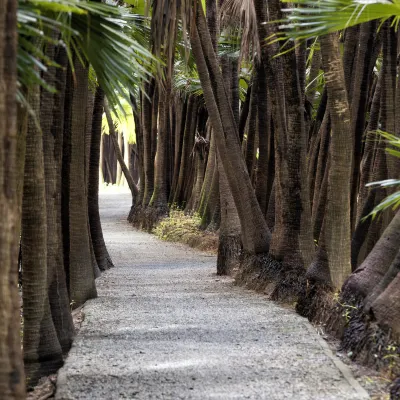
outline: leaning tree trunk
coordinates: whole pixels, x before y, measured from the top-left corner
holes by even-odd
[[[73,92],[72,98],[71,143],[70,149],[71,153],[69,179],[69,277],[70,297],[73,307],[80,306],[87,300],[97,296],[93,261],[91,249],[91,241],[89,228],[87,194],[87,187],[84,172],[85,158],[84,133],[85,127],[86,109],[88,89],[88,69],[77,60],[75,64],[76,86]]]
[[[399,210],[378,241],[372,250],[364,261],[348,279],[343,288],[344,295],[347,297],[355,296],[364,298],[371,293],[374,287],[376,287],[387,272],[400,247],[400,210]]]
[[[104,97],[104,91],[98,86],[95,94],[91,132],[91,143],[89,164],[88,185],[88,211],[90,231],[95,255],[97,263],[102,272],[114,266],[105,244],[102,229],[99,210],[99,178],[100,150],[100,145],[102,137],[102,120]]]
[[[47,234],[45,177],[43,154],[43,141],[42,132],[33,116],[29,116],[26,143],[26,152],[22,212],[22,232],[21,237],[22,245],[23,311],[24,315],[23,336],[24,363],[29,386],[33,387],[41,377],[54,373],[63,364],[62,351],[52,317],[48,294],[47,278],[47,255],[48,251]],[[35,86],[30,89],[29,99],[32,109],[38,116],[40,112],[40,86]]]
[[[104,108],[109,128],[109,133],[114,149],[118,162],[124,175],[132,194],[132,203],[133,205],[138,194],[138,189],[131,175],[128,167],[125,163],[119,144],[117,136],[111,114],[106,99],[105,101]]]
[[[0,220],[2,224],[0,231],[0,311],[2,318],[0,325],[0,393],[5,399],[14,400],[20,400],[25,399],[25,379],[22,358],[20,334],[20,304],[18,290],[18,268],[16,260],[18,259],[20,214],[17,186],[18,177],[17,170],[17,114],[16,97],[17,69],[16,65],[17,49],[17,20],[16,16],[17,8],[17,1],[8,0],[0,2],[0,116],[0,143],[3,143],[0,147]]]
[[[398,336],[400,332],[400,275],[398,272],[395,278],[394,278],[383,293],[373,302],[371,307],[373,312],[373,314],[380,325],[386,328],[390,328],[394,334]],[[399,261],[397,258],[397,271],[399,268]]]
[[[216,55],[212,47],[212,43],[205,19],[201,3],[198,1],[196,10],[195,23],[191,30],[191,42],[203,90],[207,108],[216,138],[216,142],[220,158],[222,162],[240,219],[242,232],[243,247],[249,254],[263,253],[267,252],[269,248],[270,234],[256,197],[242,156],[237,126],[225,89],[221,72],[219,68]]]

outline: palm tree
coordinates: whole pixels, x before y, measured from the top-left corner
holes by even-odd
[[[23,266],[22,264],[24,325],[23,336],[24,362],[29,386],[34,386],[41,377],[57,370],[63,364],[62,351],[52,318],[48,292],[47,279],[48,275],[47,264],[47,230],[45,180],[45,173],[43,153],[43,141],[42,132],[34,118],[29,115],[26,142],[26,150],[22,212],[22,230],[21,234]],[[28,98],[34,112],[39,116],[40,108],[40,93],[39,86],[35,85],[30,91]],[[53,272],[49,275],[52,279]]]
[[[3,397],[16,400],[25,398],[25,381],[20,340],[20,322],[18,317],[20,310],[18,287],[18,272],[15,260],[18,256],[19,242],[18,222],[20,218],[20,211],[18,205],[17,182],[17,107],[16,103],[17,79],[16,69],[17,57],[17,38],[16,25],[17,1],[9,0],[1,3],[0,18],[0,107],[0,143],[3,143],[0,147],[0,174],[2,183],[0,193],[0,216],[2,223],[2,227],[0,231],[0,309],[3,316],[0,328],[0,391]],[[14,376],[16,380],[10,380],[10,376]],[[8,143],[7,149],[2,145]]]

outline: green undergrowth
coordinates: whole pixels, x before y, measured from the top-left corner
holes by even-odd
[[[216,253],[218,249],[218,236],[215,232],[205,231],[200,229],[201,218],[197,214],[191,215],[186,215],[183,211],[174,209],[170,211],[169,216],[161,220],[154,229],[154,234],[161,239],[166,241],[185,244],[200,250]]]

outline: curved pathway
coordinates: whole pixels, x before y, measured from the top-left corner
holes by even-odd
[[[367,394],[352,377],[346,366],[334,357],[307,320],[286,309],[266,300],[264,296],[234,286],[230,278],[220,278],[215,275],[215,258],[179,245],[162,242],[153,236],[135,230],[125,222],[130,205],[130,194],[106,192],[101,195],[101,211],[105,239],[116,267],[105,273],[97,280],[99,297],[87,303],[84,308],[85,319],[64,366],[59,374],[56,400],[161,399],[264,399],[268,400],[289,399],[366,399]]]

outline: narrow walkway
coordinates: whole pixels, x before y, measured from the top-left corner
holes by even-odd
[[[148,234],[136,231],[125,222],[130,200],[129,194],[104,193],[101,197],[101,210],[105,239],[116,267],[104,274],[98,281],[99,298],[88,302],[84,309],[85,319],[65,364],[59,375],[56,400],[161,399],[264,399],[268,400],[289,399],[364,399],[368,397],[341,362],[333,357],[307,320],[286,309],[266,300],[264,296],[234,286],[229,278],[220,278],[215,275],[215,258],[179,245],[165,243]]]

